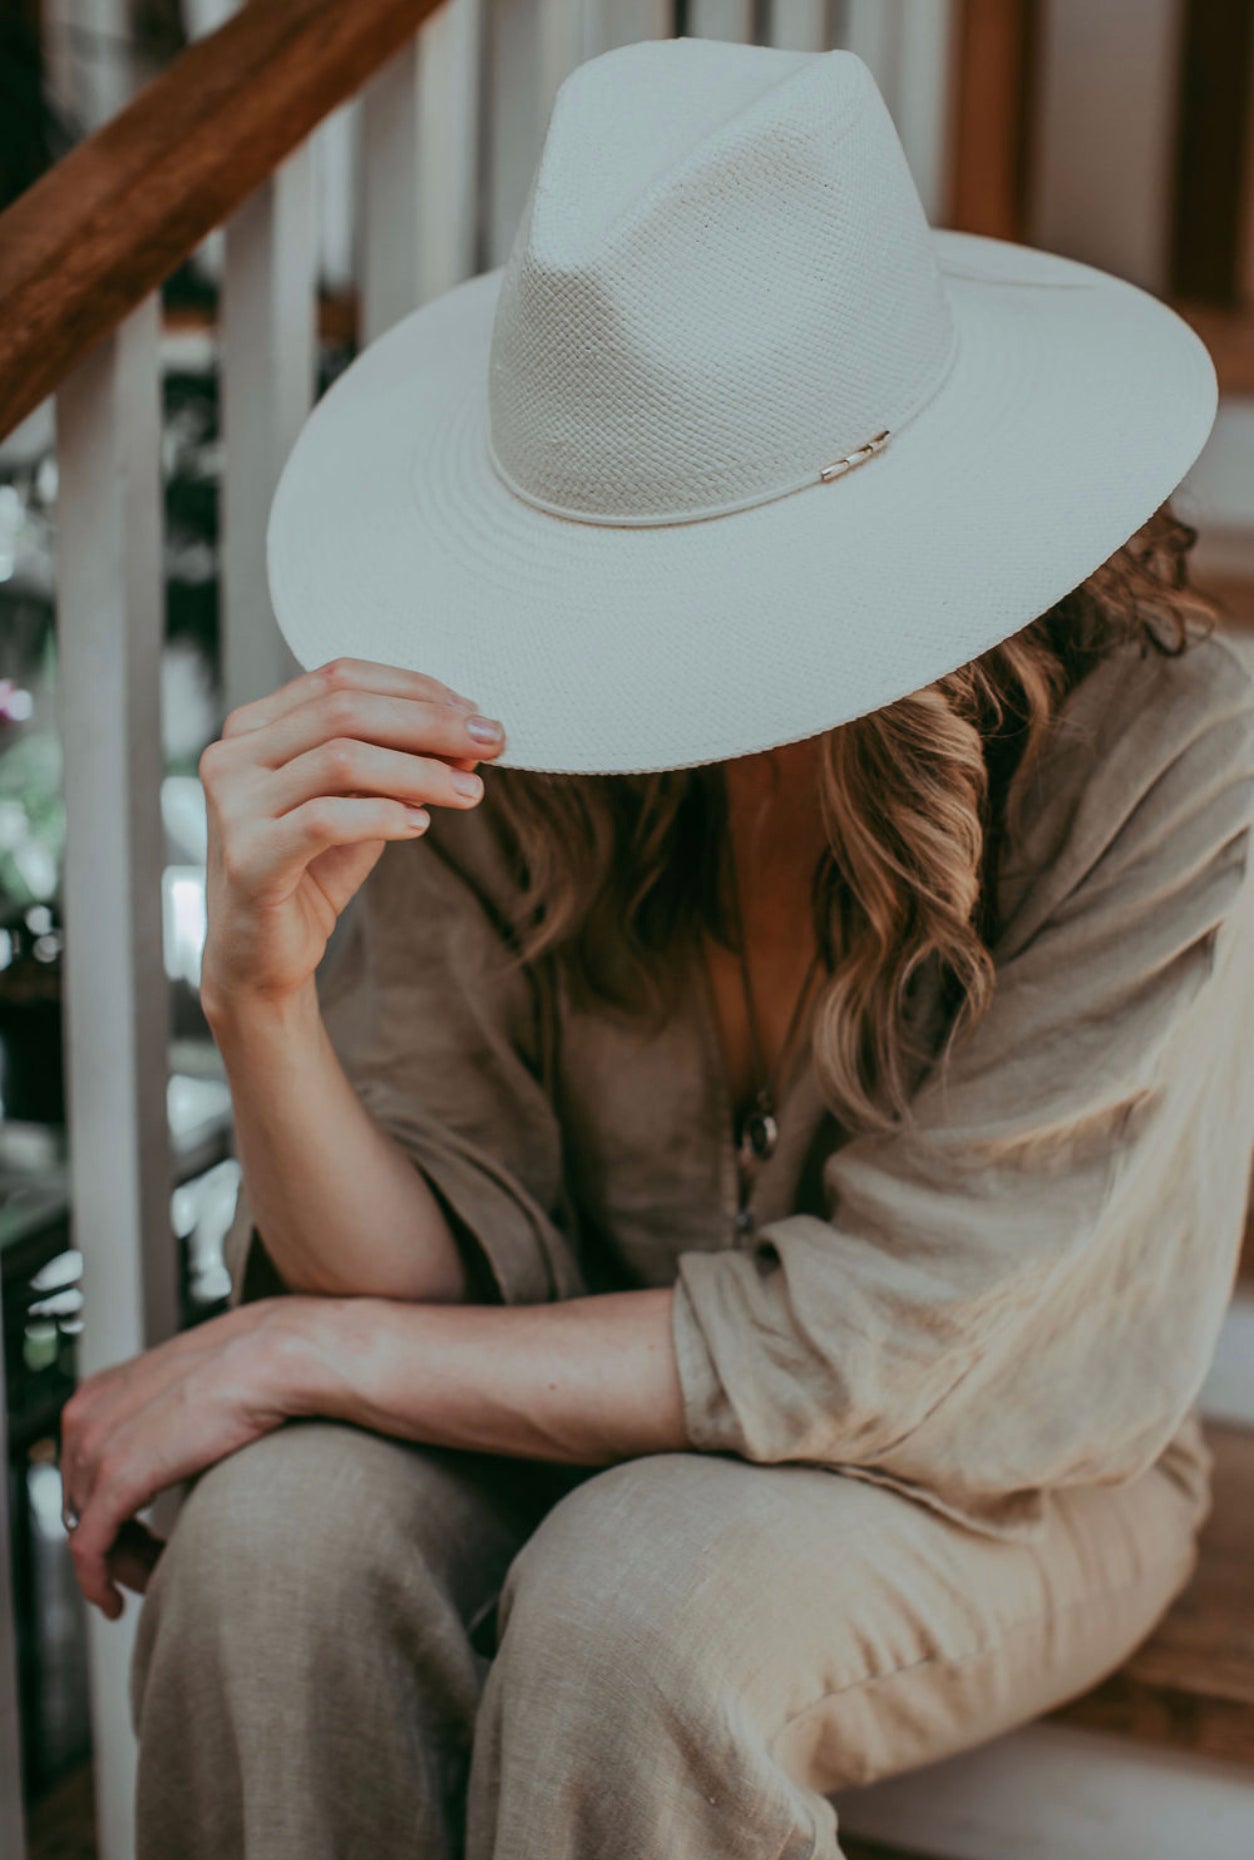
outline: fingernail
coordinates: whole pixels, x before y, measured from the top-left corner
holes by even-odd
[[[494,743],[502,740],[504,733],[500,723],[480,715],[469,717],[466,725],[467,733],[473,740],[483,743]]]
[[[478,798],[483,790],[483,781],[477,774],[467,771],[454,771],[450,777],[450,784],[455,791],[463,796]]]
[[[425,808],[408,808],[406,812],[410,824],[417,830],[425,829],[430,823],[430,814]]]
[[[477,701],[455,692],[448,692],[450,702],[464,711],[472,712],[478,709]]]

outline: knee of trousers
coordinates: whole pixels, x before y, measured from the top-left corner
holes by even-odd
[[[434,1544],[425,1545],[412,1485],[399,1475],[397,1443],[339,1423],[318,1420],[284,1426],[221,1460],[199,1477],[187,1496],[143,1598],[131,1671],[131,1710],[138,1725],[148,1676],[160,1647],[193,1684],[217,1670],[245,1680],[250,1672],[276,1686],[286,1668],[316,1661],[341,1637],[389,1631],[409,1616],[427,1617],[449,1606],[433,1573],[444,1561]],[[415,1636],[422,1638],[423,1620],[414,1621]]]
[[[580,1483],[557,1502],[515,1556],[507,1572],[498,1605],[498,1646],[489,1681],[494,1702],[526,1719],[535,1711],[551,1726],[555,1713],[579,1717],[581,1740],[601,1739],[612,1748],[662,1711],[677,1735],[686,1721],[699,1728],[712,1753],[720,1747],[719,1726],[728,1738],[752,1735],[753,1689],[746,1676],[761,1659],[750,1629],[754,1614],[750,1594],[737,1591],[736,1557],[752,1527],[742,1519],[727,1528],[735,1544],[720,1545],[715,1485],[723,1468],[694,1454],[666,1453],[620,1463]]]
[[[774,1770],[822,1794],[948,1755],[1047,1710],[1116,1667],[1189,1573],[1196,1503],[1156,1472],[1120,1494],[1096,1487],[1060,1495],[1042,1545],[1007,1545],[983,1538],[876,1484],[801,1468],[750,1466],[712,1455],[655,1454],[601,1471],[560,1498],[509,1566],[498,1607],[498,1649],[487,1703],[502,1725],[493,1747],[528,1750],[530,1769],[546,1784],[563,1749],[595,1756],[603,1779],[658,1767],[676,1752],[713,1798],[726,1799],[729,1776],[749,1786]]]

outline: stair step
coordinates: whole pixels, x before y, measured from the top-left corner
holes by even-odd
[[[1198,1567],[1192,1582],[1151,1637],[1121,1670],[1093,1691],[1050,1715],[1056,1720],[1233,1762],[1254,1766],[1254,1431],[1210,1424],[1206,1435],[1216,1455],[1213,1512],[1203,1532]]]
[[[931,1860],[1182,1860],[1243,1860],[1254,1851],[1254,1777],[1248,1769],[1046,1719],[947,1761],[885,1780],[836,1797],[843,1842],[881,1842]]]

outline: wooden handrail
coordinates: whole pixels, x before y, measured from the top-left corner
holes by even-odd
[[[440,0],[251,0],[216,32],[191,46],[122,112],[78,145],[0,216],[0,438],[56,388],[71,369],[190,254],[206,234],[227,219],[334,108],[351,97],[415,31]]]

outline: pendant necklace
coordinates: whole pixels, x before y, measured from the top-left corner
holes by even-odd
[[[737,944],[743,991],[755,1070],[759,1081],[753,1104],[737,1120],[737,1151],[742,1163],[749,1165],[768,1159],[775,1151],[779,1133],[775,1110],[775,1087],[793,1041],[811,984],[821,959],[821,948],[816,949],[799,992],[780,1050],[768,1076],[763,1079],[764,1067],[745,948],[745,939],[733,842],[732,851],[733,889]]]

